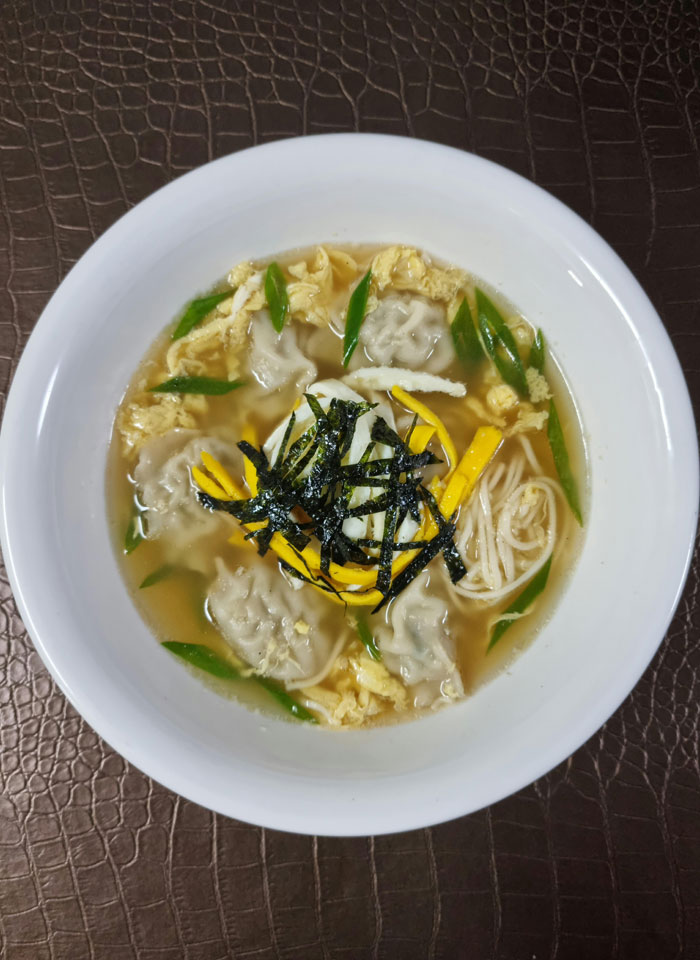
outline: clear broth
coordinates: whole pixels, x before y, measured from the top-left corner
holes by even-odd
[[[215,575],[214,558],[222,555],[230,568],[260,564],[278,567],[274,553],[261,558],[249,547],[230,546],[226,541],[237,521],[220,513],[216,530],[196,543],[196,554],[183,559],[199,570],[178,566],[174,574],[143,590],[139,587],[146,576],[174,560],[165,540],[145,540],[129,556],[124,554],[124,533],[133,514],[136,494],[132,473],[135,458],[124,455],[119,434],[115,427],[110,444],[107,473],[107,500],[111,530],[122,573],[138,610],[158,640],[203,643],[225,656],[230,648],[207,613],[206,592]],[[580,549],[583,532],[569,515],[558,538],[547,587],[533,613],[515,622],[487,657],[489,625],[517,594],[517,590],[497,605],[486,607],[462,597],[456,604],[440,582],[453,621],[458,621],[457,658],[467,695],[510,663],[540,631],[561,596]],[[226,427],[233,437],[239,437],[244,426],[253,423],[261,443],[289,412],[298,396],[293,384],[269,394],[249,376],[249,387],[226,396],[208,398],[208,412],[199,425],[204,433]],[[547,378],[556,402],[574,472],[578,480],[585,516],[587,503],[587,465],[584,438],[574,400],[556,359],[547,351]],[[298,323],[297,334],[302,352],[316,362],[319,380],[343,376],[341,333]],[[483,421],[460,400],[440,394],[430,394],[430,405],[443,421],[462,453]],[[172,331],[170,323],[154,342],[133,377],[121,404],[128,403],[162,365]],[[256,685],[244,681],[224,683],[210,680],[219,692],[231,694],[250,706],[272,715],[284,715],[272,699]],[[457,359],[440,375],[467,383],[468,394],[483,398],[488,387],[485,370],[466,380]],[[547,476],[557,479],[545,429],[526,434]],[[351,619],[341,609],[320,597],[327,608],[325,623],[334,636],[342,622],[349,644],[357,640]],[[471,277],[492,298],[506,318],[524,320],[510,304],[479,279]],[[365,271],[380,245],[345,246]],[[420,709],[399,713],[389,709],[372,718],[370,723],[391,722],[419,715]],[[275,258],[283,265],[313,256],[313,250],[295,250]],[[511,456],[515,437],[504,442],[494,461]],[[243,473],[242,457],[236,450],[231,463]],[[348,290],[345,284],[337,290],[338,299],[346,302]],[[560,516],[568,510],[559,502]],[[427,570],[443,561],[436,558]],[[289,589],[280,576],[281,589]],[[386,607],[377,617],[387,617]]]

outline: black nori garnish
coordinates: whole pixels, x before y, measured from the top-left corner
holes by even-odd
[[[416,423],[416,417],[404,440],[379,416],[372,425],[371,438],[358,463],[342,464],[351,447],[357,422],[374,404],[332,399],[326,410],[314,395],[304,394],[316,422],[290,445],[297,417],[292,413],[275,461],[272,465],[263,451],[242,440],[237,446],[257,469],[259,491],[253,499],[236,501],[220,500],[200,491],[198,497],[207,509],[227,511],[242,523],[265,522],[265,527],[246,533],[246,539],[254,539],[259,553],[264,556],[275,533],[279,531],[292,546],[309,576],[280,559],[280,567],[292,576],[339,596],[340,592],[328,578],[331,563],[377,567],[377,589],[384,595],[374,613],[405,589],[435,556],[442,552],[452,582],[456,582],[467,573],[453,541],[455,525],[446,520],[417,470],[440,461],[429,451],[413,454],[408,443]],[[426,505],[439,530],[429,541],[396,542],[396,533],[408,515],[420,523],[422,502]],[[346,518],[361,517],[385,511],[382,540],[347,537],[342,528]],[[312,572],[300,554],[314,535],[320,546],[321,569],[318,575]],[[394,553],[418,549],[418,555],[391,581]],[[348,506],[356,487],[381,489],[382,493],[355,507]],[[393,456],[371,459],[378,443],[392,448]]]

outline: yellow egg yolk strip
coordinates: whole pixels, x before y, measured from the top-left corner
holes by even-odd
[[[207,451],[202,451],[201,454],[202,463],[219,485],[231,499],[243,499],[244,494],[238,487],[226,469],[212,456]]]
[[[417,454],[423,452],[436,430],[435,425],[416,425],[412,432],[408,444],[412,453]]]
[[[449,468],[444,479],[448,479],[453,472],[457,461],[457,451],[451,438],[443,423],[432,410],[399,387],[395,385],[391,391],[392,396],[403,406],[415,413],[428,424],[434,428],[447,457]]]
[[[475,485],[500,445],[503,436],[500,430],[492,426],[485,426],[478,428],[470,445],[455,470],[439,503],[442,514],[447,518],[451,517],[457,508],[471,493]]]
[[[248,458],[244,456],[244,470],[245,480],[250,492],[251,498],[254,498],[258,492],[257,472],[254,465]],[[255,429],[250,425],[246,425],[242,432],[242,439],[255,447],[257,443],[257,437]]]
[[[195,481],[204,492],[215,498],[228,501],[233,500],[220,485],[206,475],[202,470],[197,467],[192,467],[192,476]]]

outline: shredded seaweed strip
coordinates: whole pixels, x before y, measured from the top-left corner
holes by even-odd
[[[254,541],[260,556],[268,552],[274,533],[280,533],[291,546],[305,572],[280,559],[280,566],[288,575],[342,598],[342,594],[330,580],[330,564],[377,568],[377,588],[384,596],[377,609],[404,590],[435,556],[442,554],[452,582],[456,582],[467,573],[453,541],[455,525],[444,518],[434,497],[422,483],[421,468],[441,462],[430,450],[415,454],[408,446],[415,421],[404,440],[380,416],[374,420],[368,445],[357,463],[343,464],[352,444],[358,419],[374,408],[374,404],[333,399],[324,406],[313,394],[304,395],[316,421],[291,443],[297,418],[292,413],[273,464],[262,450],[243,440],[237,446],[257,470],[258,494],[247,500],[221,500],[201,491],[198,499],[206,509],[226,511],[244,524],[265,524],[247,533],[245,538]],[[367,516],[384,512],[384,526],[381,539],[351,538],[342,530],[346,518]],[[438,530],[430,540],[397,541],[397,533],[408,516],[420,525],[425,504]],[[301,553],[314,536],[319,543],[320,573],[311,572]],[[408,550],[419,553],[392,582],[392,565],[396,554]],[[381,491],[355,507],[349,505],[356,488]],[[392,448],[393,456],[371,459],[378,445]]]

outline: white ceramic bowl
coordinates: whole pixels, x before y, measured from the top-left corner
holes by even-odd
[[[526,180],[472,155],[425,142],[372,135],[332,135],[279,142],[228,156],[182,177],[138,205],[93,245],[58,289],[44,312],[21,360],[8,402],[0,446],[3,551],[20,612],[40,654],[68,698],[100,735],[137,767],[189,799],[233,817],[283,830],[343,835],[391,832],[432,824],[473,811],[515,791],[566,758],[604,722],[637,682],[667,628],[686,576],[697,517],[698,453],[690,404],[679,364],[656,313],[629,271],[600,237],[566,207]],[[262,717],[216,695],[158,647],[130,601],[112,552],[105,514],[105,459],[112,418],[126,384],[147,346],[193,292],[205,289],[238,261],[324,240],[409,242],[465,267],[501,289],[534,324],[542,326],[574,390],[589,444],[593,489],[585,542],[575,575],[548,626],[515,664],[468,700],[418,722],[367,731],[331,732]]]

